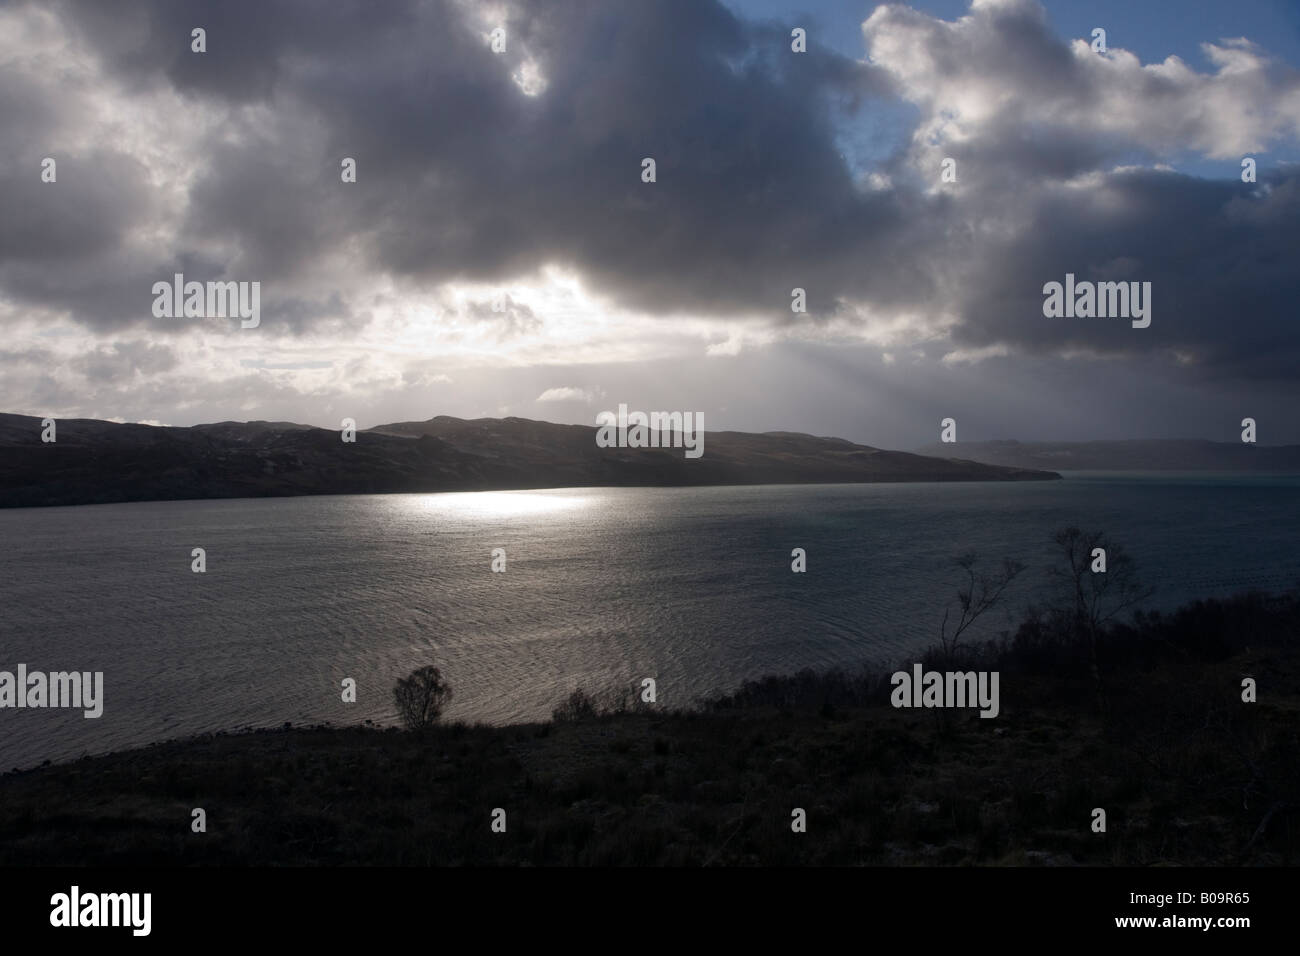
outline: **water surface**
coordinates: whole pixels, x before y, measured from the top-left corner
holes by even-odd
[[[935,641],[944,607],[958,583],[950,561],[966,550],[993,562],[1012,555],[1031,566],[985,632],[1009,627],[1025,602],[1043,586],[1052,530],[1070,524],[1108,532],[1135,556],[1161,607],[1250,587],[1279,590],[1300,583],[1300,477],[1079,473],[1058,482],[614,489],[137,503],[0,511],[0,669],[104,671],[105,715],[92,721],[73,711],[0,710],[0,767],[25,766],[210,730],[295,723],[392,723],[394,679],[431,660],[441,666],[456,690],[448,718],[504,722],[543,718],[574,687],[597,689],[656,677],[660,703],[673,706],[765,673],[902,659]],[[339,683],[348,676],[358,683],[357,704],[342,703]],[[795,546],[807,550],[807,574],[789,570]],[[206,549],[207,573],[190,571],[194,547]],[[491,573],[491,551],[506,549],[507,572]]]

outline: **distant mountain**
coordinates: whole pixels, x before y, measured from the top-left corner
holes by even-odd
[[[972,461],[1014,468],[1066,470],[1179,470],[1300,472],[1300,445],[1266,446],[1242,443],[1224,443],[1196,440],[1127,440],[1123,441],[1045,442],[993,441],[982,442],[935,443],[918,450],[921,454],[954,456]]]
[[[599,448],[594,426],[562,425],[516,418],[466,420],[441,416],[425,422],[395,423],[358,432],[354,443],[341,442],[340,432],[284,422],[229,422],[180,428],[75,419],[57,420],[57,442],[42,444],[40,418],[0,414],[0,507],[214,498],[603,486],[651,486],[910,481],[1039,480],[1060,478],[1054,472],[971,463],[943,457],[880,450],[842,440],[789,433],[705,432],[703,458],[687,459],[682,448],[654,449]]]

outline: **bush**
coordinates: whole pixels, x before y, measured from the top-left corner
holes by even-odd
[[[552,721],[557,722],[576,722],[594,719],[599,715],[595,701],[583,689],[575,689],[566,700],[552,711]]]
[[[580,722],[644,711],[650,708],[641,698],[637,690],[632,687],[619,685],[591,694],[581,689],[576,689],[558,706],[552,710],[552,722]]]
[[[399,716],[407,728],[413,730],[425,730],[434,725],[453,696],[451,687],[444,679],[437,667],[430,665],[416,670],[406,677],[398,680],[394,688],[394,695]]]

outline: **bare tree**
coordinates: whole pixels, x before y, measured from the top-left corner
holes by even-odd
[[[1106,626],[1124,611],[1135,607],[1153,594],[1155,589],[1144,587],[1138,576],[1136,563],[1124,549],[1100,532],[1085,532],[1076,527],[1067,527],[1054,533],[1052,539],[1060,551],[1064,562],[1049,568],[1049,574],[1063,586],[1069,606],[1057,609],[1071,637],[1087,641],[1089,649],[1092,677],[1097,685],[1099,702],[1104,708],[1098,654],[1099,639]],[[1093,570],[1104,560],[1105,570]]]
[[[434,725],[453,696],[452,689],[435,666],[429,665],[416,670],[406,677],[399,679],[394,688],[394,695],[399,715],[407,727],[413,730],[425,730]]]
[[[1024,570],[1023,563],[1005,557],[999,569],[991,573],[977,571],[978,557],[974,552],[962,555],[954,562],[964,573],[965,579],[957,591],[959,617],[950,636],[948,629],[951,608],[946,608],[941,626],[940,643],[945,660],[953,661],[961,635],[986,612],[995,606],[1005,591]]]

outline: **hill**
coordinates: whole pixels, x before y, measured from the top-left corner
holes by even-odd
[[[228,422],[182,427],[122,424],[86,419],[58,420],[56,442],[42,444],[40,418],[0,413],[0,507],[64,505],[123,501],[607,486],[659,486],[906,481],[1038,480],[1060,478],[1052,472],[1002,467],[877,449],[838,439],[788,433],[707,432],[702,458],[688,459],[681,448],[599,448],[594,426],[562,425],[518,418],[466,420],[442,416],[425,421],[384,425],[358,432],[354,443],[342,442],[340,432],[285,422]]]

